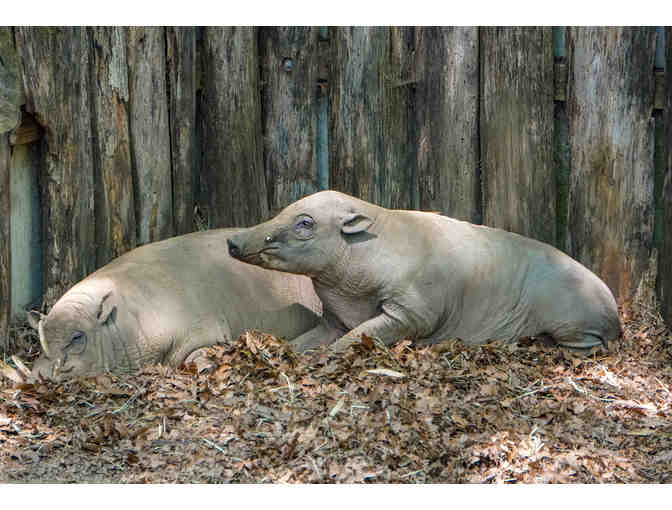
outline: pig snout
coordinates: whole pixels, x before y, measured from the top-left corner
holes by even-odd
[[[228,250],[231,257],[236,258],[240,258],[242,255],[242,251],[240,247],[233,239],[229,238],[230,239],[227,239]]]

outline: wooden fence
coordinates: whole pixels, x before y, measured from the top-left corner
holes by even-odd
[[[504,228],[557,245],[602,276],[622,304],[655,287],[665,316],[672,323],[672,31],[667,28],[663,39],[655,28],[296,27],[234,28],[36,28],[0,28],[0,345],[13,315],[32,300],[42,298],[49,306],[76,281],[133,247],[199,228],[255,224],[307,193],[330,187],[388,207],[439,211],[450,216]],[[657,46],[666,60],[668,73],[656,58]]]

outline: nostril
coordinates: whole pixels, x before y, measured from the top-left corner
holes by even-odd
[[[237,244],[233,241],[231,239],[227,239],[227,243],[230,255],[235,258],[240,257],[241,253],[241,251]]]

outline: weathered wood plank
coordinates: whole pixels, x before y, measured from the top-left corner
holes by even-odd
[[[266,173],[266,184],[269,197],[270,213],[274,214],[290,203],[318,190],[317,161],[318,82],[320,61],[318,51],[319,27],[262,27],[260,31],[260,46],[263,117],[264,166]]]
[[[434,210],[455,218],[478,223],[482,221],[480,207],[481,184],[478,169],[479,153],[478,130],[479,68],[478,27],[428,27],[416,29],[416,57],[418,65],[416,70],[417,170],[419,185],[419,210]]]
[[[658,268],[659,272],[657,286],[661,312],[668,326],[672,328],[672,27],[665,27],[665,33],[666,47],[665,98],[663,115],[664,123],[664,133],[663,156],[665,163],[664,183],[662,200],[664,212],[664,217],[661,248],[658,255]]]
[[[44,298],[48,305],[53,304],[65,290],[95,269],[94,184],[94,176],[91,137],[90,70],[90,42],[86,29],[79,27],[70,28],[18,27],[15,31],[17,51],[21,59],[27,111],[32,113],[46,131],[42,142],[43,166],[41,178],[44,234]]]
[[[362,199],[382,205],[379,187],[380,175],[384,166],[382,150],[382,134],[381,130],[383,114],[382,102],[384,59],[387,40],[387,28],[347,27],[332,28],[332,44],[334,48],[329,85],[331,94],[329,131],[330,149],[330,188],[348,193]]]
[[[118,27],[97,27],[91,29],[92,51],[92,104],[94,113],[92,119],[95,179],[96,259],[96,267],[100,267],[136,246],[136,229],[133,181],[131,162],[128,105],[129,98],[125,30]]]
[[[556,240],[555,227],[556,192],[552,156],[553,116],[553,64],[551,27],[522,27],[492,28],[481,28],[481,106],[480,123],[484,224],[512,231],[553,244]]]
[[[157,27],[133,27],[127,29],[127,49],[131,154],[134,176],[134,183],[137,231],[137,241],[139,245],[170,237],[173,233],[173,212],[171,168],[170,137],[166,80],[166,54],[164,29]]]
[[[8,134],[3,132],[0,136],[0,351],[8,347],[8,328],[11,308],[10,293],[11,286],[10,231],[10,159],[11,153]]]
[[[380,180],[380,192],[381,202],[386,208],[405,209],[417,208],[418,194],[415,119],[413,111],[414,91],[414,65],[415,29],[411,27],[389,27],[388,46],[386,60],[383,70],[383,101],[384,113],[382,131],[383,159],[382,174]]]
[[[410,51],[413,41],[411,28],[367,27],[339,27],[332,30],[334,47],[329,84],[331,91],[330,114],[330,187],[387,207],[410,208],[415,161],[415,152],[412,141],[413,131],[408,119],[411,99],[410,82]]]
[[[11,297],[10,320],[25,320],[24,310],[28,307],[37,305],[42,297],[43,287],[43,270],[42,227],[40,201],[39,176],[42,156],[39,143],[17,145],[12,148],[10,164],[10,243],[11,253],[10,280],[10,293]]]
[[[553,155],[554,169],[556,177],[556,239],[555,246],[561,250],[567,252],[568,223],[569,191],[569,178],[571,171],[571,148],[569,144],[569,124],[566,101],[556,101],[554,108],[554,126]]]
[[[19,123],[21,118],[20,111],[20,106],[23,101],[18,57],[14,45],[13,36],[11,27],[0,27],[0,134],[4,133],[15,128]]]
[[[18,66],[18,60],[14,46],[11,28],[7,27],[0,27],[0,350],[7,347],[7,338],[11,306],[10,297],[11,288],[10,239],[10,164],[11,151],[8,131],[15,128],[20,120],[20,97],[21,85]]]
[[[210,28],[204,29],[203,89],[201,110],[203,125],[203,165],[201,173],[201,203],[207,204],[210,227],[237,226],[248,226],[269,218],[268,204],[262,152],[257,29],[249,27],[232,27]]]
[[[184,234],[194,230],[195,183],[198,165],[196,158],[200,156],[196,146],[196,90],[197,86],[196,63],[196,27],[166,27],[167,53],[167,66],[169,90],[169,112],[172,167],[174,231],[176,235]]]
[[[604,280],[621,303],[633,298],[649,265],[652,245],[653,223],[653,167],[654,127],[652,116],[654,85],[653,69],[655,42],[655,28],[570,28],[569,33],[569,51],[570,79],[568,99],[569,133],[572,155],[569,195],[568,244],[569,253],[595,272]]]

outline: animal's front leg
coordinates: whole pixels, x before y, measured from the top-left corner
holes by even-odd
[[[354,343],[360,341],[362,333],[372,337],[380,339],[384,344],[388,345],[396,341],[414,334],[410,327],[406,326],[403,322],[385,313],[381,314],[364,322],[344,335],[335,342],[330,348],[335,351],[341,352]]]
[[[183,363],[190,354],[198,349],[224,343],[230,342],[234,340],[231,329],[227,321],[212,318],[205,320],[199,320],[194,322],[189,328],[179,332],[162,341],[156,339],[151,342],[156,348],[161,349],[161,355],[155,354],[159,362],[176,367]]]
[[[329,344],[341,335],[343,332],[329,325],[324,319],[317,326],[296,338],[290,342],[294,349],[298,352],[303,352],[307,350],[316,348],[322,345]]]

